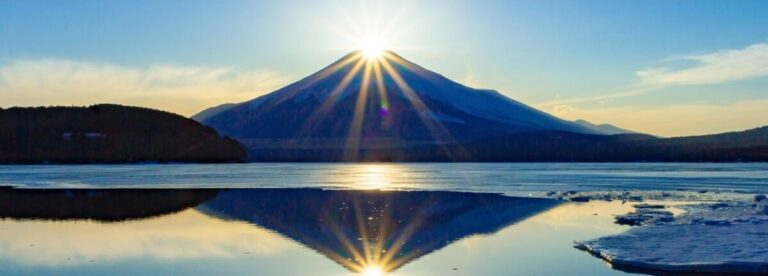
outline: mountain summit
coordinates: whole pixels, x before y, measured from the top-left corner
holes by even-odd
[[[578,124],[560,119],[511,99],[495,91],[469,88],[424,68],[388,51],[378,58],[368,58],[361,52],[352,52],[316,73],[278,90],[243,103],[207,112],[203,122],[226,135],[238,138],[251,149],[266,148],[320,148],[354,150],[370,148],[400,148],[416,145],[462,142],[510,134],[546,130],[554,130],[596,135],[596,131]]]

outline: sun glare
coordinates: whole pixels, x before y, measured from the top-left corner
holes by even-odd
[[[383,271],[379,267],[371,266],[372,267],[368,267],[364,270],[362,275],[365,276],[381,276],[383,275]]]
[[[360,48],[364,56],[368,59],[377,59],[381,57],[384,53],[384,48],[383,43],[381,39],[375,37],[371,37],[364,40],[360,43]]]
[[[382,56],[384,51],[380,48],[373,47],[369,48],[363,49],[363,53],[366,58],[370,59],[374,59],[378,58]]]

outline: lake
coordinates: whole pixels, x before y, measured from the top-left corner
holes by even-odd
[[[0,184],[15,188],[0,188],[0,274],[65,275],[101,274],[120,275],[150,274],[351,275],[614,275],[624,273],[573,247],[573,242],[620,233],[630,227],[614,224],[614,216],[634,210],[632,203],[619,201],[572,202],[538,197],[550,191],[686,191],[722,193],[765,193],[768,189],[768,164],[546,164],[462,164],[254,164],[194,165],[134,165],[0,166]]]
[[[528,195],[525,193],[555,190],[705,190],[755,192],[768,192],[768,163],[372,163],[368,164],[320,163],[248,163],[201,165],[196,164],[102,165],[20,165],[0,166],[0,185],[28,188],[270,188],[386,189],[391,190],[428,190],[506,193]]]

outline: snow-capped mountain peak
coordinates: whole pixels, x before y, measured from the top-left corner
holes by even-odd
[[[381,58],[367,58],[360,52],[352,52],[317,72],[276,91],[218,112],[205,119],[205,123],[228,135],[244,140],[289,139],[304,141],[337,141],[336,146],[349,144],[342,142],[353,139],[362,147],[368,146],[368,141],[389,141],[398,145],[413,143],[443,143],[447,140],[464,141],[513,133],[547,130],[554,130],[594,134],[594,130],[575,123],[560,119],[511,99],[493,90],[474,89],[460,84],[405,59],[393,52],[387,50]]]

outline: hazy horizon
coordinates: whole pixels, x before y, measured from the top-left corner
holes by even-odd
[[[0,107],[112,103],[150,107],[190,116],[213,105],[250,100],[305,77],[368,43],[374,43],[428,69],[471,87],[494,89],[507,96],[567,120],[584,119],[596,124],[607,123],[638,131],[665,136],[705,134],[741,130],[768,124],[768,3],[761,1],[720,2],[716,1],[635,2],[591,1],[575,3],[564,1],[543,2],[535,1],[439,1],[351,1],[298,2],[238,1],[208,2],[196,1],[66,1],[0,1]]]

